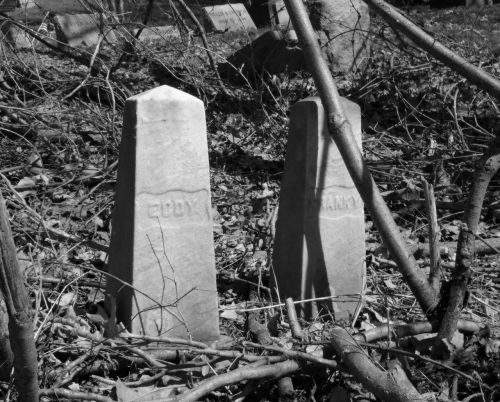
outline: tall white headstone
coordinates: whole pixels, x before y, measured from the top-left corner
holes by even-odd
[[[111,313],[115,305],[117,318],[135,333],[181,337],[204,341],[216,340],[219,336],[218,315],[218,299],[216,287],[207,139],[204,106],[202,101],[179,90],[166,86],[161,86],[128,99],[126,103],[122,141],[121,145],[110,251],[109,272],[134,287],[126,286],[119,281],[108,278],[107,303]]]

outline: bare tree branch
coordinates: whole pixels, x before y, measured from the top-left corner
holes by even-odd
[[[38,402],[38,376],[37,353],[33,333],[31,306],[20,269],[9,223],[8,214],[3,197],[0,192],[0,291],[2,292],[9,318],[9,326],[10,343],[14,356],[14,368],[16,389],[22,402]]]
[[[481,69],[475,66],[440,43],[434,38],[426,33],[420,28],[401,14],[393,7],[383,0],[364,0],[364,2],[378,14],[387,21],[390,26],[400,31],[417,44],[421,48],[452,69],[488,93],[500,100],[500,81],[490,75]]]
[[[320,48],[303,2],[295,0],[284,0],[298,36],[307,61],[320,95],[328,120],[328,128],[330,135],[336,144],[353,181],[365,204],[385,244],[390,252],[405,280],[413,292],[425,314],[430,316],[437,303],[437,295],[409,252],[390,211],[380,193],[374,181],[352,134],[352,129],[349,122],[346,118],[335,83],[322,56]]]

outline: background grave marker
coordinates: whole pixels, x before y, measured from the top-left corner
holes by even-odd
[[[15,9],[18,5],[18,1],[16,0],[2,0],[4,1],[0,1],[0,12],[9,12]]]
[[[292,29],[292,24],[287,10],[283,0],[270,0],[268,3],[270,19],[272,25],[286,29]]]
[[[228,4],[205,7],[203,9],[205,13],[211,29],[222,32],[245,30],[246,31],[257,29],[254,23],[245,7],[242,3],[236,3],[234,4]]]
[[[359,69],[363,70],[368,64],[370,55],[371,39],[369,34],[370,30],[370,20],[369,7],[361,0],[310,0],[309,7],[311,24],[316,32],[325,58],[332,72],[347,72]]]
[[[364,218],[363,203],[353,183],[336,146],[331,139],[325,126],[325,113],[319,98],[308,98],[299,102],[292,107],[284,176],[282,180],[279,209],[277,222],[273,264],[278,288],[282,297],[293,297],[296,301],[318,297],[360,294],[363,288],[363,278],[365,271]],[[354,315],[359,305],[360,296],[349,296],[322,303],[335,313],[335,319],[346,319]],[[359,105],[342,98],[344,110],[351,124],[356,140],[361,148],[361,121]],[[308,303],[301,306],[301,314],[311,319],[317,312],[317,304]]]
[[[161,86],[128,99],[126,103],[123,134],[121,146],[110,252],[109,272],[132,285],[141,292],[135,291],[110,278],[107,291],[109,312],[114,310],[112,297],[116,297],[116,317],[134,332],[153,335],[185,337],[191,336],[197,340],[208,341],[217,339],[219,334],[217,292],[216,288],[208,157],[204,104],[201,100],[171,87]]]
[[[80,46],[95,46],[99,42],[99,38],[103,35],[105,27],[104,20],[105,17],[101,14],[93,13],[95,14],[73,14],[57,15],[53,18],[56,24],[56,29],[57,37],[59,41],[73,47]],[[113,31],[108,29],[106,32],[106,39],[110,41],[115,41],[115,35]]]

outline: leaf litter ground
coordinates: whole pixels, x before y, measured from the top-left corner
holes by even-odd
[[[206,105],[214,222],[214,231],[222,333],[228,337],[229,349],[253,351],[240,345],[251,336],[246,327],[248,308],[269,306],[269,280],[276,206],[285,155],[289,106],[316,92],[311,78],[306,74],[272,76],[240,85],[226,83],[228,95],[221,91],[197,37],[178,39],[137,44],[137,54],[127,56],[112,75],[89,75],[89,67],[43,47],[11,53],[0,66],[0,187],[7,201],[19,257],[37,310],[36,328],[41,388],[67,388],[69,400],[79,392],[130,401],[142,392],[162,392],[162,398],[173,397],[213,373],[233,369],[234,362],[224,358],[214,359],[194,350],[180,352],[178,344],[159,347],[104,342],[98,337],[103,325],[100,312],[105,284],[105,246],[109,245],[111,216],[124,101],[129,96],[162,84],[173,85],[203,99]],[[448,246],[456,243],[460,221],[476,161],[500,129],[498,105],[495,100],[408,43],[376,18],[372,18],[373,55],[364,74],[336,77],[341,94],[358,103],[362,108],[364,156],[407,241],[414,249],[427,240],[427,223],[421,178],[435,185],[442,238]],[[499,254],[488,247],[475,261],[469,299],[463,317],[488,326],[489,332],[466,337],[450,366],[492,387],[499,381]],[[365,305],[355,326],[358,330],[423,320],[423,315],[384,248],[368,215],[366,219],[367,285]],[[462,56],[500,78],[500,59],[493,54],[494,33],[500,31],[500,7],[491,7],[478,12],[459,8],[437,12],[424,9],[407,9],[408,16]],[[346,389],[352,397],[368,395],[350,376],[333,370],[309,368],[293,376],[297,400],[338,398]],[[476,382],[467,380],[426,361],[407,358],[406,369],[419,390],[444,398],[454,386],[459,399],[483,392]],[[500,183],[497,176],[487,192],[479,236],[498,249],[500,236]],[[279,391],[275,382],[228,386],[209,395],[209,399],[235,398],[250,389],[248,400],[277,400]],[[269,308],[251,317],[268,326],[275,342],[283,347],[290,346],[290,330],[279,308]],[[220,61],[251,39],[247,35],[209,35],[209,43]],[[327,316],[303,324],[316,343],[327,342],[330,323]],[[105,44],[98,58],[108,67],[115,66],[122,52]],[[165,372],[153,368],[132,347],[145,349],[159,361],[172,361]],[[384,367],[390,361],[384,349],[368,348],[372,358]],[[412,337],[408,349],[418,354],[425,349],[425,337]],[[451,246],[443,252],[447,278],[455,257]],[[418,256],[421,268],[428,271],[429,259],[422,251]],[[294,346],[309,353],[318,346]],[[9,383],[0,388],[9,394]]]

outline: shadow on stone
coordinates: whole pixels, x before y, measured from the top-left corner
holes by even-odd
[[[228,57],[227,62],[219,64],[219,73],[224,77],[233,81],[238,81],[246,79],[253,80],[266,74],[278,74],[287,71],[290,73],[296,71],[305,70],[305,61],[297,41],[292,37],[287,38],[280,31],[274,30],[270,30],[259,36],[253,41]]]

